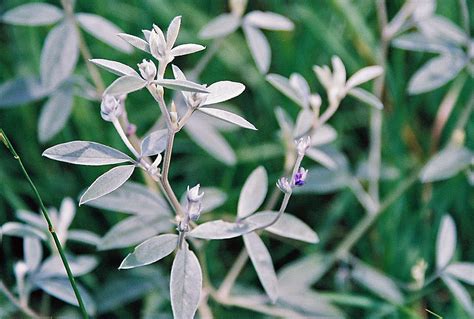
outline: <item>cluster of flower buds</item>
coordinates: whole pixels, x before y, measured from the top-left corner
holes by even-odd
[[[278,180],[276,184],[279,189],[284,193],[291,193],[294,187],[300,187],[304,185],[307,177],[308,171],[302,167],[298,167],[298,169],[290,179],[283,177]],[[301,160],[304,155],[311,144],[311,140],[309,136],[303,137],[295,141],[298,156]],[[298,164],[300,163],[298,160]]]
[[[195,221],[197,221],[200,216],[202,209],[202,201],[204,194],[203,192],[199,193],[200,188],[200,184],[197,184],[197,185],[190,189],[188,185],[187,192],[187,207],[186,212],[190,220]]]
[[[206,93],[192,92],[192,93],[188,95],[186,101],[188,106],[192,108],[197,108],[207,101],[208,93]]]
[[[311,140],[310,136],[306,136],[301,138],[296,141],[295,141],[297,152],[299,156],[303,156],[305,155],[306,151],[311,145]]]
[[[101,117],[106,121],[113,121],[121,115],[122,115],[124,108],[120,98],[117,98],[111,95],[104,95],[104,96],[101,103]]]
[[[141,61],[143,62],[138,64],[139,69],[140,73],[143,78],[144,79],[149,82],[154,80],[156,76],[157,72],[157,68],[153,62],[149,60],[144,59]]]

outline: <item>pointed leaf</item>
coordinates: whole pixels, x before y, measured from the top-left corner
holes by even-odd
[[[156,155],[163,152],[166,148],[168,135],[168,129],[163,129],[159,130],[153,132],[143,139],[141,146],[141,156],[149,156]]]
[[[187,234],[190,236],[196,238],[213,240],[214,239],[227,239],[237,237],[250,232],[257,228],[259,226],[254,223],[250,223],[243,221],[235,223],[218,220],[207,222],[199,225]]]
[[[454,176],[464,169],[467,168],[474,157],[474,155],[471,151],[464,147],[447,147],[434,155],[423,168],[420,174],[420,178],[423,183],[432,182],[447,179]]]
[[[167,48],[169,50],[173,47],[175,43],[179,33],[181,22],[181,16],[176,16],[170,23],[166,34],[166,38]]]
[[[120,187],[123,184],[131,177],[136,166],[134,165],[122,165],[114,168],[105,173],[95,180],[93,184],[89,187],[81,197],[79,205],[81,205],[91,200],[96,199],[109,193]]]
[[[445,275],[441,277],[444,282],[454,296],[459,302],[467,313],[468,313],[470,317],[474,316],[474,306],[471,297],[469,293],[458,281],[448,276]]]
[[[153,263],[167,256],[173,252],[177,247],[178,240],[178,236],[174,234],[163,234],[165,235],[156,236],[149,239],[137,246],[132,253],[128,254],[119,267],[119,269],[129,269],[146,265]]]
[[[253,26],[258,28],[271,30],[282,31],[291,31],[294,27],[294,25],[287,17],[271,12],[253,11],[245,15],[244,19],[245,23],[247,23]]]
[[[450,215],[445,215],[442,219],[439,227],[437,239],[436,244],[436,265],[437,269],[443,269],[449,263],[453,256],[456,248],[456,227],[454,221]]]
[[[90,34],[99,40],[109,45],[114,48],[126,53],[131,53],[133,50],[131,46],[126,42],[122,39],[118,37],[118,34],[122,32],[120,28],[110,21],[98,15],[87,13],[77,13],[76,17],[81,27]]]
[[[185,243],[183,248],[179,249],[174,259],[171,271],[170,287],[171,303],[174,318],[187,319],[193,319],[199,303],[202,287],[202,271],[198,260],[194,253],[187,248],[189,247]]]
[[[36,26],[52,24],[58,22],[63,16],[63,11],[57,7],[46,3],[29,3],[22,5],[18,6],[4,13],[1,19],[2,22],[15,25]]]
[[[139,74],[133,69],[127,65],[124,64],[116,61],[103,59],[92,59],[89,61],[100,67],[110,72],[120,76],[125,76],[127,75],[132,76],[139,77]]]
[[[197,92],[203,93],[207,93],[210,91],[203,86],[190,81],[185,80],[167,79],[163,79],[159,80],[156,80],[153,82],[159,85],[170,89],[182,91]]]
[[[112,84],[108,86],[104,93],[105,94],[116,96],[133,92],[141,89],[145,87],[147,82],[141,78],[133,75],[131,76],[126,75],[128,76],[123,76],[115,80]]]
[[[446,273],[473,286],[474,284],[474,263],[470,262],[457,262],[459,263],[454,263],[449,265],[446,269]]]
[[[266,76],[266,80],[271,84],[278,90],[296,103],[302,107],[304,107],[304,104],[300,97],[297,93],[291,86],[288,79],[278,74],[269,74]]]
[[[322,150],[314,147],[307,149],[307,150],[305,154],[307,157],[319,163],[325,167],[330,170],[334,170],[337,169],[337,164],[331,157],[331,156]]]
[[[46,240],[47,238],[46,234],[39,230],[34,227],[20,223],[16,222],[8,222],[4,224],[3,224],[1,228],[1,233],[2,235],[6,235],[18,237],[35,237],[39,238],[43,240]]]
[[[23,243],[23,250],[24,258],[25,262],[28,267],[29,272],[34,272],[37,268],[42,260],[43,252],[40,240],[36,237],[29,236],[24,238]]]
[[[209,22],[201,29],[199,33],[199,37],[203,39],[212,39],[226,36],[234,32],[240,25],[240,17],[236,15],[230,14],[221,14]]]
[[[59,161],[82,165],[96,166],[121,163],[126,162],[133,162],[133,160],[127,155],[113,148],[98,143],[85,141],[72,141],[51,147],[44,151],[42,155],[48,158]]]
[[[177,46],[171,50],[171,54],[176,57],[177,56],[181,56],[190,54],[198,52],[204,50],[205,48],[204,46],[196,44],[185,44]]]
[[[235,97],[241,94],[245,90],[245,86],[242,83],[229,81],[221,81],[211,84],[207,89],[209,93],[206,100],[202,105],[207,105],[220,103],[226,101]]]
[[[271,52],[269,43],[262,31],[249,25],[243,25],[243,29],[246,40],[253,58],[261,74],[266,74],[268,71],[270,66],[271,60]]]
[[[253,130],[257,130],[254,125],[249,122],[243,118],[233,113],[223,110],[212,108],[199,107],[198,110],[204,113],[209,115],[227,122],[230,123],[237,125],[241,127]]]
[[[289,292],[298,291],[310,288],[315,283],[325,274],[330,264],[330,258],[327,256],[319,254],[311,254],[285,265],[280,271],[279,269],[278,278],[279,286],[285,289],[282,290]]]
[[[359,88],[352,88],[352,89],[348,91],[348,94],[361,101],[377,109],[382,110],[383,108],[383,104],[376,96],[369,92],[363,89]]]
[[[242,189],[240,194],[238,203],[237,216],[241,219],[253,213],[260,207],[264,200],[267,193],[268,183],[268,179],[266,169],[262,166],[260,166],[254,170],[247,179]]]
[[[450,50],[452,50],[452,47],[450,48],[449,44],[438,39],[431,38],[419,32],[411,32],[399,36],[392,41],[392,46],[402,49],[415,51],[437,53],[449,53]]]
[[[64,265],[59,255],[54,255],[49,257],[42,263],[38,272],[35,278],[42,279],[54,277],[63,277],[67,278],[67,273],[64,267]],[[89,273],[98,266],[98,261],[96,257],[91,255],[86,255],[76,256],[68,255],[68,262],[72,272],[75,277],[81,276]]]
[[[359,70],[351,76],[347,82],[346,83],[346,89],[349,90],[353,88],[371,80],[383,74],[383,68],[380,66],[375,65],[373,66],[366,67],[364,68]]]
[[[0,109],[5,108],[13,107],[31,102],[40,99],[44,97],[50,93],[50,89],[43,87],[41,83],[37,78],[31,77],[27,77],[23,78],[16,78],[5,82],[0,85]]]
[[[148,53],[150,53],[150,50],[148,42],[138,37],[124,33],[120,33],[116,35],[133,46],[139,49]]]
[[[68,241],[74,241],[79,243],[83,243],[94,246],[97,246],[100,240],[100,237],[94,233],[84,230],[74,230],[74,229],[68,231]]]
[[[278,297],[278,282],[277,277],[275,272],[270,254],[265,246],[263,242],[260,238],[255,232],[253,232],[243,235],[244,243],[250,258],[260,281],[271,301],[275,303]]]

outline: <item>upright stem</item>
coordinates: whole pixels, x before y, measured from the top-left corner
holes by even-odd
[[[23,173],[35,195],[36,200],[47,223],[49,232],[52,236],[61,258],[63,264],[66,270],[68,277],[73,289],[81,311],[83,318],[89,318],[86,309],[72,273],[63,249],[55,230],[51,220],[48,212],[36,187],[30,177],[19,156],[14,148],[10,142],[4,131],[0,127],[0,139],[5,145],[7,149],[11,152],[13,156],[18,162]]]
[[[169,133],[167,143],[167,147],[165,151],[165,154],[163,162],[162,171],[162,175],[161,179],[162,181],[163,187],[171,202],[178,216],[184,217],[184,214],[182,210],[181,205],[174,192],[170,185],[168,175],[169,177],[169,170],[175,134],[176,134],[174,130],[169,130]]]

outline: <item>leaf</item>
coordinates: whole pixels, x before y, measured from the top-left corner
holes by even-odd
[[[295,92],[302,102],[302,106],[303,108],[307,108],[309,104],[309,98],[311,94],[310,90],[309,85],[302,75],[298,73],[293,73],[290,75],[289,82],[290,86],[292,87]]]
[[[393,280],[377,270],[363,263],[358,261],[354,261],[354,266],[352,272],[352,278],[360,284],[374,293],[383,299],[391,302],[397,304],[403,304],[403,296]]]
[[[264,200],[267,193],[268,183],[268,179],[266,170],[263,166],[259,166],[250,174],[245,183],[241,191],[239,198],[237,211],[237,215],[239,219],[241,219],[251,214],[257,210],[262,204]]]
[[[46,234],[39,230],[33,227],[16,222],[6,222],[1,228],[1,233],[2,235],[6,235],[18,237],[35,237],[39,238],[43,240],[47,240],[47,238]]]
[[[434,155],[423,168],[420,174],[420,180],[424,183],[443,180],[454,176],[464,169],[468,167],[474,155],[471,151],[464,147],[447,147]]]
[[[139,49],[148,53],[150,53],[150,50],[148,42],[138,37],[124,33],[120,33],[116,35],[121,38],[133,46]]]
[[[171,50],[170,52],[173,57],[186,55],[198,52],[204,50],[205,48],[204,46],[196,44],[182,44],[184,45],[179,45],[172,49]]]
[[[132,76],[126,75],[128,76],[123,76],[115,80],[112,84],[108,86],[104,93],[105,94],[116,96],[133,92],[141,89],[145,87],[147,82],[141,78],[133,75]]]
[[[20,220],[34,227],[35,228],[42,230],[43,232],[47,232],[47,224],[43,217],[37,213],[35,213],[25,210],[21,210],[21,209],[16,211],[16,217]]]
[[[269,227],[265,228],[265,230],[279,236],[311,243],[316,243],[320,241],[316,233],[305,223],[293,215],[284,213],[280,217],[276,223]],[[265,225],[273,221],[279,213],[271,211],[264,211],[262,212],[258,212],[245,219],[246,222],[254,223],[260,225]]]
[[[168,129],[163,129],[159,130],[153,132],[143,139],[141,146],[141,156],[149,156],[156,155],[163,152],[166,148],[168,135]]]
[[[245,128],[253,130],[257,130],[254,125],[238,115],[235,114],[227,111],[213,108],[209,108],[201,107],[197,109],[206,114],[222,120],[239,126]]]
[[[353,88],[348,91],[349,95],[369,105],[370,106],[374,107],[379,110],[382,110],[384,106],[383,105],[383,104],[376,96],[369,92],[363,89],[359,88]]]
[[[79,49],[79,42],[76,30],[72,24],[67,20],[52,29],[48,34],[41,52],[40,65],[40,69],[41,81],[44,87],[51,89],[56,87],[70,76],[74,70],[78,59]]]
[[[95,180],[93,184],[89,187],[81,197],[79,205],[81,205],[91,200],[96,199],[109,193],[120,187],[123,184],[130,178],[136,166],[134,165],[122,165],[114,168],[105,173]]]
[[[205,194],[203,198],[202,205],[202,213],[204,213],[209,212],[222,205],[227,200],[227,196],[226,193],[216,188],[206,187],[205,187],[201,189],[204,193]]]
[[[422,52],[439,53],[449,53],[453,48],[447,43],[441,40],[427,37],[427,36],[419,32],[412,32],[399,36],[392,41],[392,46],[402,49]]]
[[[50,278],[43,280],[38,280],[35,284],[40,288],[50,295],[55,297],[61,300],[73,305],[78,306],[77,300],[71,285],[67,278]],[[85,289],[78,285],[78,288],[81,295],[86,308],[88,314],[92,315],[96,312],[96,307],[92,299]]]
[[[181,22],[181,16],[176,16],[170,23],[167,30],[166,37],[167,49],[171,49],[174,45],[178,36],[180,28]]]
[[[296,103],[302,107],[304,107],[304,104],[297,92],[291,87],[288,79],[280,75],[276,74],[269,74],[266,76],[266,80],[271,84],[278,90]]]
[[[408,84],[408,93],[414,95],[430,91],[442,86],[451,80],[463,69],[466,64],[467,60],[465,56],[462,52],[457,53],[445,54],[431,59],[425,64],[413,75]]]
[[[245,23],[253,26],[254,27],[271,30],[280,31],[288,31],[293,30],[294,26],[291,20],[290,20],[284,16],[272,12],[252,11],[245,15],[244,19]]]
[[[261,74],[266,74],[268,71],[270,66],[271,60],[271,53],[270,46],[262,31],[249,25],[244,24],[243,27],[244,34],[251,53],[254,60]]]
[[[439,227],[436,244],[436,266],[439,270],[445,268],[451,260],[454,254],[456,247],[456,227],[454,222],[451,216],[447,214],[442,219]]]
[[[34,272],[40,264],[43,255],[42,251],[43,252],[40,240],[36,237],[32,237],[28,236],[23,239],[23,250],[24,258],[25,262],[28,267],[29,272]]]
[[[57,22],[63,18],[63,11],[57,7],[46,3],[29,3],[22,5],[18,6],[4,13],[1,19],[2,22],[15,25],[34,26],[49,25]]]
[[[131,53],[133,50],[131,46],[126,42],[122,39],[116,36],[123,31],[112,22],[98,15],[87,13],[77,13],[76,17],[81,27],[90,34],[99,40],[109,45],[114,48],[126,53]]]
[[[294,126],[293,137],[297,138],[301,136],[310,131],[315,120],[315,117],[313,111],[309,109],[302,109],[298,114],[295,127]]]
[[[153,82],[159,85],[170,89],[182,91],[193,92],[207,93],[209,92],[207,88],[203,86],[190,81],[185,80],[167,79],[163,79],[159,80],[156,80]]]
[[[5,108],[13,107],[31,102],[40,99],[44,97],[50,93],[49,89],[43,87],[38,79],[34,77],[20,77],[5,82],[0,85],[0,109]]]
[[[346,318],[343,312],[329,302],[325,296],[310,290],[301,290],[290,292],[282,291],[279,302],[294,310],[304,314],[304,318]]]
[[[43,279],[55,277],[62,277],[67,278],[67,273],[64,267],[64,265],[59,255],[54,255],[49,257],[42,263],[40,268],[37,274],[35,275],[37,279]],[[86,255],[76,256],[68,255],[67,257],[68,261],[71,271],[75,277],[81,276],[89,273],[98,266],[98,261],[96,257],[91,255]]]
[[[156,236],[149,239],[137,246],[132,253],[128,254],[119,267],[119,269],[128,269],[148,265],[157,261],[167,256],[173,252],[177,247],[178,240],[178,236],[174,234],[163,234],[165,235]]]
[[[311,148],[307,149],[305,155],[315,161],[326,167],[326,168],[330,170],[334,170],[337,169],[337,163],[331,158],[329,154],[318,148],[312,147],[314,148]]]
[[[471,317],[474,316],[474,306],[470,295],[468,291],[456,280],[449,276],[443,275],[441,277],[444,282],[454,296],[462,306],[464,309]]]
[[[170,286],[170,292],[172,309],[174,318],[187,319],[193,319],[199,303],[202,287],[202,271],[198,260],[194,253],[188,249],[188,247],[186,243],[183,248],[179,249],[174,259],[171,271]]]
[[[171,217],[159,215],[140,215],[131,217],[125,219],[113,226],[104,236],[97,245],[98,250],[107,250],[128,247],[138,244],[149,238],[158,234],[169,230],[172,226],[170,218]]]
[[[94,233],[84,230],[74,230],[74,229],[68,231],[68,241],[74,241],[80,243],[84,243],[89,245],[96,246],[98,245],[100,241],[100,237]]]
[[[163,197],[157,193],[150,190],[145,186],[141,184],[129,181],[128,181],[118,189],[100,198],[88,202],[87,205],[94,207],[115,211],[127,213],[137,214],[160,215],[169,217],[171,213],[167,204]]]
[[[471,285],[474,285],[474,263],[470,262],[459,262],[448,265],[448,266],[445,271],[448,274]]]
[[[220,220],[216,220],[208,222],[199,225],[190,232],[187,235],[196,238],[212,240],[219,239],[225,239],[234,238],[250,232],[257,228],[258,226],[257,224],[251,223],[244,221],[233,223]]]
[[[359,70],[350,77],[346,83],[346,89],[349,90],[353,88],[371,80],[377,77],[382,75],[384,71],[382,67],[377,65],[373,65],[375,66],[371,66],[363,68]]]
[[[139,74],[133,69],[127,65],[124,64],[116,61],[103,59],[91,59],[90,62],[110,72],[120,76],[132,76],[139,77]]]
[[[278,278],[279,286],[283,288],[283,291],[291,292],[309,288],[323,276],[330,265],[330,258],[324,255],[314,253],[287,264],[280,270],[279,269]]]
[[[347,186],[349,182],[349,177],[345,171],[340,169],[336,169],[332,170],[326,168],[318,167],[311,167],[309,170],[305,185],[302,187],[297,189],[297,192],[302,193],[309,193],[326,194],[334,192]]]
[[[275,303],[278,297],[278,282],[277,277],[275,272],[270,254],[265,246],[263,242],[260,238],[255,232],[251,232],[242,236],[248,253],[260,281],[267,294],[272,302]]]
[[[221,81],[211,84],[207,89],[209,93],[205,101],[201,106],[220,103],[226,101],[235,97],[241,94],[245,89],[245,85],[241,84],[243,83],[228,81]]]
[[[59,131],[63,129],[71,113],[73,104],[73,91],[71,86],[65,86],[55,91],[50,97],[42,109],[40,115],[38,122],[38,137],[40,142],[44,143],[54,137]]]
[[[74,202],[71,198],[67,197],[61,202],[61,206],[59,212],[59,216],[58,220],[56,224],[56,231],[59,238],[63,245],[68,237],[68,230],[74,218],[76,211],[76,207]]]
[[[236,15],[232,14],[222,14],[207,23],[199,32],[199,37],[202,39],[211,39],[223,37],[228,35],[234,32],[240,25],[240,17]]]
[[[43,152],[42,156],[55,160],[74,164],[95,166],[121,163],[126,162],[133,162],[133,160],[127,155],[113,148],[98,143],[86,141],[73,141],[71,142],[63,143],[49,148]]]
[[[468,37],[464,31],[448,19],[442,16],[438,15],[433,15],[428,19],[424,19],[418,23],[418,26],[425,35],[430,38],[438,39],[460,46],[465,44],[468,38]]]

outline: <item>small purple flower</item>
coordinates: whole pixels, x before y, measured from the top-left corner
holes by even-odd
[[[300,167],[300,168],[297,172],[294,177],[294,185],[298,186],[302,186],[306,183],[305,182],[307,176],[308,170],[306,170],[302,167]]]

